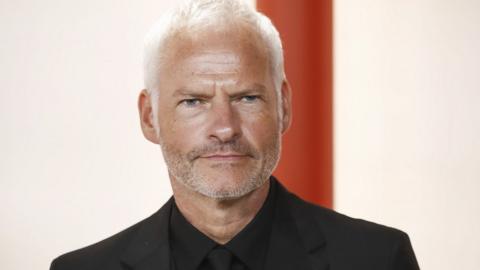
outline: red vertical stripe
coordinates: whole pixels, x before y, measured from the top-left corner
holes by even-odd
[[[274,174],[292,191],[305,199],[332,208],[333,149],[332,106],[332,0],[257,0],[258,10],[270,17],[280,33],[284,45],[285,55],[286,74],[292,88],[293,110],[293,123],[283,140],[282,158],[278,167]]]

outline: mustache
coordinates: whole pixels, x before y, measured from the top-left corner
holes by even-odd
[[[259,155],[259,152],[253,148],[250,144],[242,143],[237,140],[231,141],[223,143],[221,142],[213,142],[199,147],[194,149],[187,154],[188,160],[192,161],[202,156],[213,154],[220,152],[233,152],[253,157],[254,159],[258,159]]]

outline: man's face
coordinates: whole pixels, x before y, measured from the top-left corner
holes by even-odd
[[[267,56],[265,52],[243,35],[238,34],[229,36],[214,34],[206,34],[194,41],[190,40],[179,41],[173,44],[174,52],[168,55],[160,70],[157,114],[155,118],[158,138],[172,180],[180,182],[189,188],[206,196],[219,199],[229,199],[241,197],[264,184],[275,167],[279,158],[281,132],[283,128],[278,101]]]

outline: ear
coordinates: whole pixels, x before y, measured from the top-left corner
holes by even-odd
[[[282,115],[281,121],[282,123],[282,134],[286,132],[290,126],[291,124],[292,118],[292,114],[291,93],[291,89],[289,83],[285,79],[282,83],[281,90],[281,99],[282,105],[281,103]]]
[[[153,114],[154,113],[152,105],[152,98],[150,94],[145,88],[139,93],[138,103],[138,107],[140,119],[141,127],[145,138],[155,144],[159,144],[159,140],[156,132],[154,120],[155,118]]]

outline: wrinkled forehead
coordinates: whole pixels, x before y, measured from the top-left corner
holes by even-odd
[[[219,75],[230,73],[239,80],[247,79],[264,81],[270,79],[271,75],[269,67],[270,66],[267,51],[261,44],[255,36],[248,32],[232,31],[227,32],[221,31],[207,31],[209,32],[197,33],[194,35],[179,35],[171,39],[165,48],[163,60],[158,74],[160,81],[168,82],[179,78],[183,80],[199,74],[206,75],[210,74]]]
[[[222,57],[227,61],[232,60],[232,52],[238,55],[242,55],[245,59],[256,60],[269,63],[269,54],[264,42],[259,34],[254,31],[244,28],[228,27],[230,28],[223,27],[219,29],[196,29],[188,31],[181,31],[173,34],[168,40],[163,48],[163,63],[167,65],[176,63],[187,56],[200,52],[217,52],[217,57],[220,62]]]

